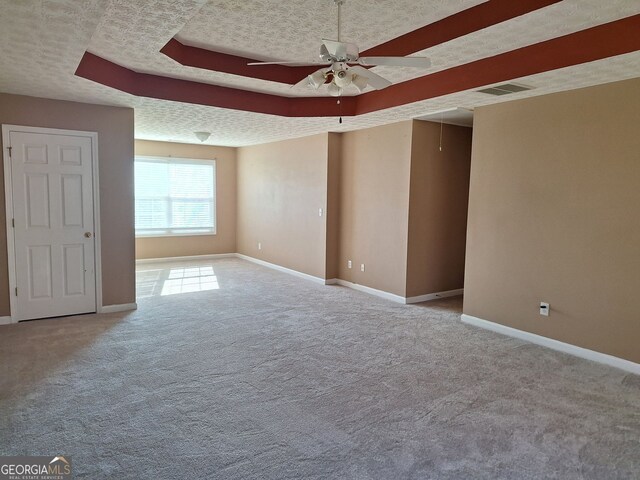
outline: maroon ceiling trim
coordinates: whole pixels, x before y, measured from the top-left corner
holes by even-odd
[[[340,109],[336,104],[336,99],[331,97],[287,97],[134,72],[88,52],[84,54],[75,75],[136,95],[167,100],[291,117],[349,116],[362,114],[470,89],[490,84],[632,52],[640,49],[640,14],[622,19],[536,44],[448,69],[354,97],[342,97]]]
[[[640,14],[504,53],[417,78],[359,96],[356,112],[362,114],[475,88],[495,83],[607,58],[640,50]]]
[[[293,67],[282,65],[249,66],[248,63],[260,60],[237,56],[185,45],[173,38],[159,51],[182,65],[247,77],[293,85],[306,76],[312,73],[320,67]]]
[[[452,40],[537,10],[559,2],[562,0],[490,0],[442,19],[367,50],[361,53],[362,56],[405,56]]]
[[[136,72],[95,55],[86,51],[75,73],[79,76],[116,89],[138,96],[246,111],[292,117],[355,115],[355,97],[341,97],[341,106],[336,105],[336,97],[287,97],[220,86]]]
[[[489,0],[379,45],[361,53],[362,56],[405,56],[474,32],[559,2],[562,0]],[[278,65],[248,66],[247,64],[258,60],[185,45],[173,38],[159,51],[182,65],[293,85],[317,69],[317,67],[301,67]]]

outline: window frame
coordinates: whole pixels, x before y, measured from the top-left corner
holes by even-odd
[[[147,156],[142,155],[134,155],[134,167],[136,162],[175,164],[180,163],[194,165],[209,165],[212,167],[213,179],[213,197],[212,201],[213,205],[212,213],[213,223],[213,227],[173,229],[155,229],[147,233],[141,233],[135,226],[135,210],[134,213],[134,230],[136,239],[141,238],[183,237],[190,236],[213,236],[217,235],[217,168],[216,159],[202,159],[175,157]],[[137,197],[135,194],[135,173],[134,176],[134,207]],[[167,201],[171,206],[171,197],[167,197]],[[178,230],[186,230],[182,232]]]

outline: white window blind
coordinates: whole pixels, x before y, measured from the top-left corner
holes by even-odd
[[[162,236],[212,234],[216,233],[215,200],[215,161],[204,161],[184,159],[141,157],[135,157],[135,227],[137,236]]]

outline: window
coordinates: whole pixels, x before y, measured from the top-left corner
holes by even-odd
[[[135,222],[136,236],[164,236],[216,234],[215,198],[215,161],[208,161],[184,159],[145,157],[135,157]]]

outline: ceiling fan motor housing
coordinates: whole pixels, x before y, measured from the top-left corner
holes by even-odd
[[[328,51],[325,45],[323,43],[320,48],[320,59],[325,62],[332,62],[333,60],[331,55]]]
[[[322,61],[335,63],[337,62],[356,63],[359,57],[359,52],[357,46],[353,44],[328,40],[323,40],[323,43],[320,48],[320,52],[319,56]]]

